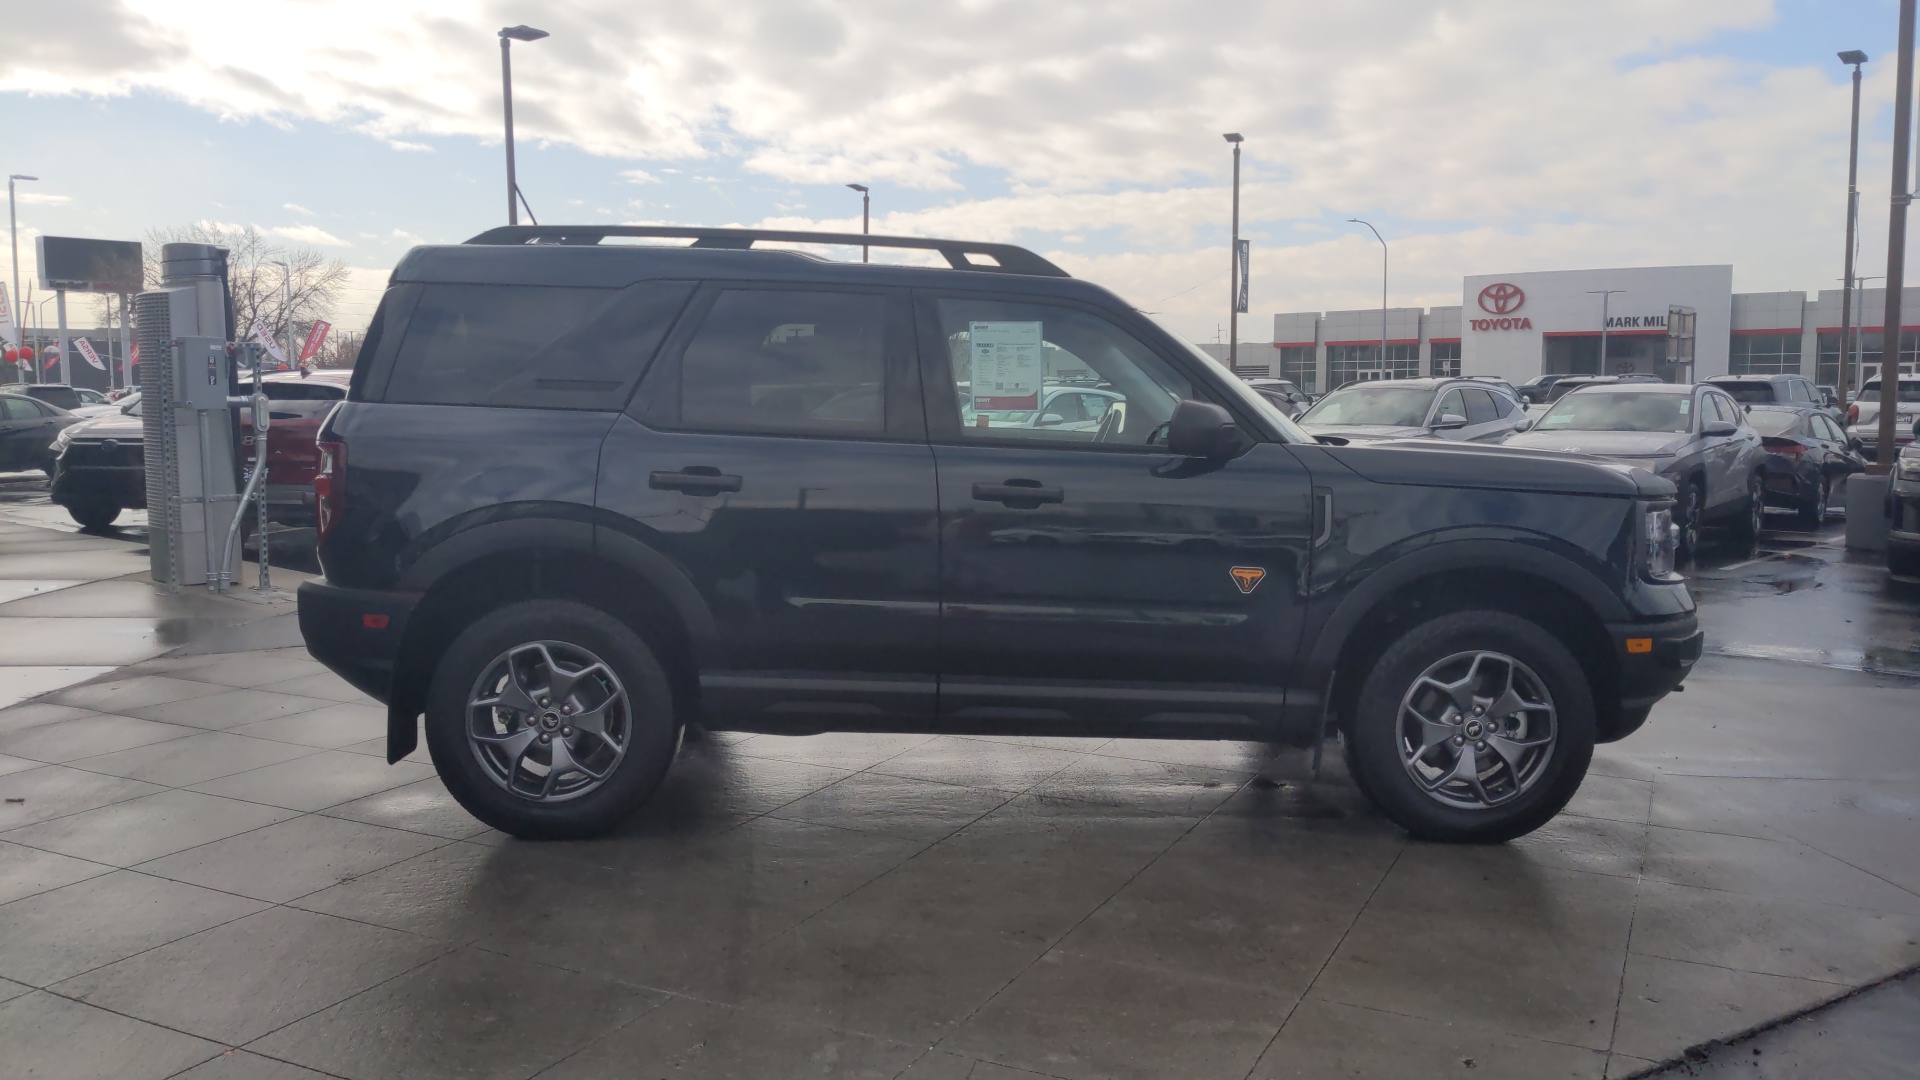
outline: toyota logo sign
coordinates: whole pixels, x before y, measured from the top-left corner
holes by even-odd
[[[1504,282],[1489,284],[1478,295],[1478,304],[1484,311],[1494,315],[1507,315],[1523,307],[1525,295],[1522,289],[1516,285]]]

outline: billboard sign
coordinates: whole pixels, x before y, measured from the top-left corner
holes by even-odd
[[[120,294],[138,293],[144,290],[144,268],[142,246],[138,241],[115,241],[41,235],[36,240],[40,287],[47,289]]]

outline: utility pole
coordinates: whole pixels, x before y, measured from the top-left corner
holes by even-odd
[[[1867,54],[1857,49],[1838,53],[1839,60],[1853,66],[1848,187],[1846,216],[1842,314],[1839,349],[1840,367],[1836,389],[1839,406],[1845,410],[1849,393],[1848,347],[1851,330],[1851,304],[1854,282],[1855,240],[1858,206],[1857,178],[1861,84],[1862,80],[1861,67],[1868,59]]]
[[[1243,136],[1238,133],[1227,133],[1222,136],[1232,147],[1232,171],[1229,322],[1228,339],[1228,371],[1237,375],[1237,316],[1239,312],[1240,283],[1239,278],[1240,246],[1239,234],[1241,150]]]
[[[847,187],[862,194],[862,236],[869,235],[870,209],[870,190],[865,184],[848,183]],[[862,263],[869,263],[869,245],[862,244]]]
[[[1380,378],[1386,378],[1388,369],[1387,351],[1388,347],[1388,244],[1375,227],[1363,219],[1351,218],[1348,222],[1363,224],[1373,233],[1382,246],[1382,302],[1381,313],[1382,317],[1379,362]]]
[[[12,293],[9,299],[13,310],[12,318],[20,345],[24,347],[26,343],[23,327],[23,321],[19,313],[22,303],[19,282],[17,230],[17,218],[15,208],[15,187],[17,181],[37,181],[37,177],[21,174],[10,174],[8,178],[8,191],[10,234],[10,247],[12,262]],[[23,371],[30,371],[37,367],[37,363],[29,363],[23,366]],[[27,379],[23,377],[23,381],[39,382],[39,378]]]
[[[1897,455],[1896,429],[1902,331],[1902,299],[1908,205],[1911,200],[1909,163],[1912,122],[1916,0],[1901,0],[1896,78],[1892,174],[1882,360],[1880,368],[1881,396],[1877,450],[1872,472],[1888,474]]]
[[[548,32],[523,25],[499,29],[498,34],[501,51],[504,126],[509,217],[509,225],[518,225],[519,193],[516,174],[510,54],[512,40],[532,42],[549,36]]]
[[[1623,293],[1627,290],[1613,289],[1609,290],[1588,290],[1589,294],[1603,295],[1603,306],[1599,362],[1596,374],[1603,375],[1607,373],[1606,368],[1608,337],[1608,326],[1610,319],[1610,295]]]

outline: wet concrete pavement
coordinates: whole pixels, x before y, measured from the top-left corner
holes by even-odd
[[[1770,535],[1761,559],[1716,551],[1694,573],[1715,650],[1635,738],[1598,750],[1592,774],[1569,811],[1529,838],[1490,849],[1412,843],[1341,787],[1268,790],[1252,783],[1258,750],[1239,744],[861,735],[717,736],[686,748],[657,800],[614,838],[567,844],[511,842],[454,807],[425,761],[382,762],[383,712],[295,649],[252,648],[228,631],[193,655],[155,655],[0,712],[0,980],[0,1040],[8,1070],[36,1076],[584,1076],[1137,1077],[1621,1077],[1920,963],[1920,686],[1909,674],[1920,596],[1832,545],[1829,531]],[[254,624],[254,644],[274,644],[281,615]],[[3,602],[51,604],[65,589]]]

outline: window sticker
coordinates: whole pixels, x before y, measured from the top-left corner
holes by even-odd
[[[1038,408],[1044,367],[1042,325],[1039,321],[975,321],[969,323],[972,406],[977,410],[1033,410]]]

